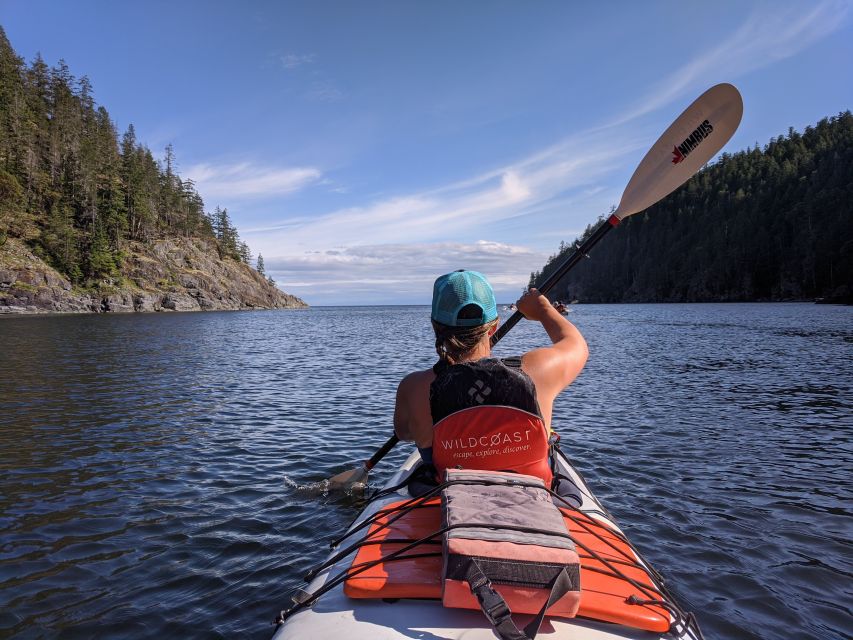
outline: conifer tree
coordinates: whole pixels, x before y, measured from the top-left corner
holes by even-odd
[[[252,256],[249,248],[247,244],[242,241],[238,241],[238,256],[241,262],[249,266]]]

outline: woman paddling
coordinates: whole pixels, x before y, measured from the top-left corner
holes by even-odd
[[[498,328],[497,309],[493,291],[485,277],[479,272],[460,270],[439,277],[434,284],[431,316],[436,338],[435,347],[440,360],[430,370],[413,372],[405,377],[398,387],[394,418],[395,432],[400,439],[415,442],[424,461],[435,465],[439,477],[446,468],[454,467],[516,471],[541,477],[550,483],[551,473],[548,457],[552,407],[555,397],[575,379],[585,364],[588,354],[586,342],[580,332],[554,308],[547,298],[535,289],[529,289],[517,302],[518,310],[528,319],[540,322],[551,340],[551,345],[529,351],[520,357],[499,359],[491,357],[490,338]]]

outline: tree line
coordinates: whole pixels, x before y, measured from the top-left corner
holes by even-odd
[[[64,60],[50,68],[39,55],[29,66],[16,54],[0,26],[0,246],[9,234],[24,238],[35,253],[79,285],[92,284],[109,276],[119,276],[124,253],[131,241],[149,243],[158,238],[178,236],[215,239],[221,257],[251,263],[250,248],[240,238],[226,209],[218,207],[208,214],[192,180],[178,175],[173,147],[169,144],[161,161],[156,161],[149,149],[138,141],[132,123],[120,137],[105,107],[96,105],[88,77],[74,78]]]
[[[850,300],[853,291],[853,115],[847,111],[820,121],[800,134],[791,127],[786,135],[773,138],[762,148],[756,146],[734,154],[723,153],[718,161],[703,169],[678,190],[643,213],[628,218],[594,249],[591,260],[583,261],[557,284],[552,296],[591,302],[753,301],[819,299]],[[575,243],[562,243],[540,271],[531,274],[530,286],[540,284],[594,229],[591,225]]]

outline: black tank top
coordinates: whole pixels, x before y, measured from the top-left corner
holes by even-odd
[[[450,365],[441,360],[433,368],[437,378],[430,385],[430,406],[433,425],[452,413],[474,406],[493,405],[514,407],[542,417],[536,396],[535,387],[530,377],[521,370],[521,357],[502,359],[490,358]]]

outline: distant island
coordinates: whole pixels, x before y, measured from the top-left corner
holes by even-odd
[[[802,134],[790,129],[787,135],[772,139],[762,149],[757,146],[734,154],[723,153],[720,159],[702,170],[681,188],[645,212],[628,218],[592,251],[590,260],[585,260],[557,284],[550,294],[555,298],[591,303],[636,302],[789,301],[853,302],[853,115],[846,111],[807,127]],[[531,273],[530,285],[541,283],[592,230],[591,226],[574,244],[562,243],[540,272]]]
[[[29,66],[16,54],[0,26],[0,313],[175,311],[307,307],[303,301],[280,290],[264,272],[262,256],[258,256],[256,269],[251,267],[252,257],[224,208],[208,213],[192,181],[177,174],[172,146],[167,146],[163,162],[157,162],[148,148],[138,142],[132,124],[120,138],[106,108],[95,104],[92,87],[86,76],[76,79],[63,61],[50,69],[39,55]]]

